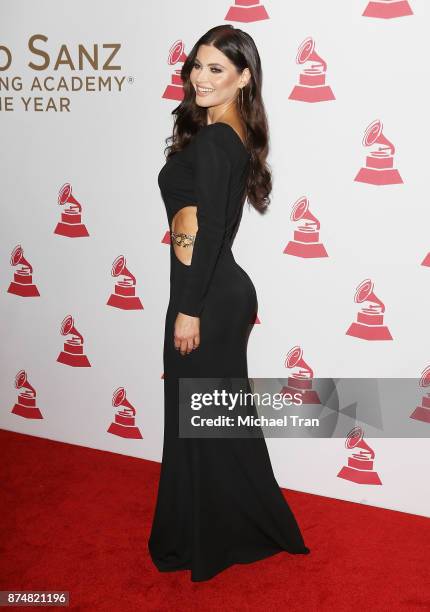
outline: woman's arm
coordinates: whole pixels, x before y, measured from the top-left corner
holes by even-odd
[[[231,171],[231,163],[227,153],[216,140],[216,134],[213,130],[204,128],[195,136],[193,169],[195,184],[198,228],[194,244],[191,263],[187,272],[184,276],[184,283],[178,305],[178,311],[198,318],[203,310],[205,296],[209,287],[226,231],[226,219]]]

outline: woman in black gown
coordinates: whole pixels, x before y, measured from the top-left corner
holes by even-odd
[[[184,101],[172,112],[177,116],[167,161],[158,177],[171,232],[170,298],[165,321],[164,358],[164,442],[158,495],[148,547],[153,562],[160,571],[191,570],[191,581],[206,581],[234,563],[248,563],[282,551],[308,553],[296,521],[275,479],[264,437],[246,438],[188,438],[179,436],[179,379],[199,377],[235,377],[248,379],[246,350],[250,326],[257,309],[256,291],[250,277],[235,261],[231,248],[246,197],[261,213],[267,208],[272,178],[265,162],[268,150],[267,124],[261,93],[261,69],[259,55],[251,36],[228,24],[210,29],[195,45],[184,63],[181,74],[184,85]],[[195,233],[190,233],[190,216],[194,215]]]

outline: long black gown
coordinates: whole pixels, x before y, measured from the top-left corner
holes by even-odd
[[[185,148],[168,159],[159,174],[158,181],[165,205],[170,228],[174,214],[186,205],[197,205],[198,230],[193,249],[191,265],[184,264],[177,257],[171,244],[170,298],[165,320],[164,358],[164,441],[158,494],[148,546],[152,561],[161,572],[190,569],[193,582],[208,580],[232,564],[252,562],[284,550],[293,553],[308,553],[298,525],[275,479],[264,437],[256,438],[186,438],[178,436],[178,377],[247,377],[247,342],[251,320],[257,309],[257,298],[255,288],[249,276],[236,262],[231,251],[231,242],[240,221],[250,156],[237,133],[229,124],[218,122],[202,127]],[[178,312],[200,317],[200,346],[186,356],[175,349],[173,340],[174,324]]]

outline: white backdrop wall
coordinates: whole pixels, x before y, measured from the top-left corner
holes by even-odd
[[[317,377],[418,377],[430,361],[428,334],[430,268],[420,264],[430,249],[428,203],[425,196],[428,177],[428,76],[425,68],[430,11],[426,0],[409,0],[412,15],[389,19],[364,17],[367,0],[336,0],[264,1],[268,19],[240,23],[225,19],[231,2],[190,0],[74,2],[3,0],[0,7],[0,83],[2,236],[0,250],[2,366],[1,371],[1,428],[157,461],[161,459],[163,427],[162,341],[169,290],[169,246],[162,240],[169,226],[156,179],[164,160],[164,140],[172,131],[171,111],[179,102],[162,96],[179,64],[167,64],[171,44],[180,39],[187,55],[197,38],[211,27],[226,22],[250,32],[258,46],[264,71],[264,97],[270,125],[273,186],[271,211],[264,218],[246,207],[234,247],[235,258],[251,277],[259,295],[258,323],[248,342],[250,377],[286,377],[285,355],[297,344]],[[422,421],[422,439],[365,439],[375,452],[374,466],[383,483],[379,486],[358,484],[336,476],[350,455],[342,439],[266,439],[280,486],[429,516],[427,423]],[[367,126],[380,118],[384,134],[395,146],[394,163],[404,183],[378,186],[353,180],[370,150],[361,144]],[[317,53],[327,62],[326,81],[336,99],[312,104],[289,99],[302,67],[295,62],[299,45],[311,35]],[[367,341],[345,334],[361,306],[353,301],[356,288],[366,277],[374,281],[374,292],[385,304],[384,322],[393,337],[388,341]],[[296,229],[289,216],[295,200],[305,195],[321,224],[320,239],[329,254],[324,258],[299,258],[282,253]],[[112,262],[124,254],[144,309],[126,310],[106,305],[116,280],[111,276]],[[74,239],[54,233],[63,208],[57,204],[59,188],[70,182],[89,236]],[[67,337],[60,334],[60,324],[68,314],[83,337],[90,367],[72,367],[56,361]],[[112,393],[124,386],[142,438],[128,439],[107,432],[117,409],[112,406]],[[19,266],[10,266],[11,253],[18,244],[33,268],[32,279],[41,296],[28,298],[7,291]],[[15,376],[24,369],[43,418],[33,419],[11,412],[21,390],[14,387]],[[99,66],[78,62],[79,44],[91,52],[98,44]]]

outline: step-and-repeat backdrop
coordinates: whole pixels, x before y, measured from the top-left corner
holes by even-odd
[[[263,93],[270,126],[270,164],[273,174],[272,204],[265,217],[246,205],[234,248],[235,258],[255,282],[259,304],[248,347],[249,377],[279,379],[279,388],[305,389],[311,396],[314,379],[363,378],[363,385],[376,378],[416,380],[408,400],[392,406],[405,431],[396,437],[376,435],[370,398],[365,406],[368,424],[354,420],[353,402],[338,407],[351,417],[351,430],[345,436],[266,439],[280,486],[429,516],[428,492],[430,409],[430,362],[428,314],[430,310],[430,209],[427,201],[429,121],[426,64],[430,11],[426,0],[302,0],[122,1],[72,2],[4,0],[0,6],[1,236],[0,248],[1,372],[1,428],[160,462],[163,438],[163,332],[169,293],[169,244],[167,218],[156,180],[173,123],[171,113],[183,96],[179,70],[196,40],[211,27],[227,22],[250,33],[258,47],[264,71]]]

